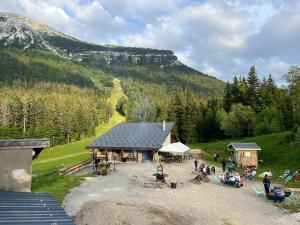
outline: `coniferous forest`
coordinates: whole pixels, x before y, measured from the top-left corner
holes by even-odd
[[[183,94],[174,96],[170,103],[169,108],[168,119],[176,121],[176,125],[175,129],[179,139],[187,143],[195,142],[210,141],[227,138],[238,138],[255,136],[276,133],[289,130],[293,131],[289,138],[293,141],[300,143],[299,133],[300,121],[300,68],[292,66],[284,77],[286,85],[282,87],[278,87],[275,83],[271,74],[261,80],[258,77],[254,65],[250,70],[247,76],[235,76],[231,82],[226,83],[223,96],[211,96],[206,100],[199,101],[191,91],[187,91]]]
[[[271,74],[259,80],[255,67],[251,67],[247,76],[235,76],[231,82],[225,83],[197,73],[193,70],[173,68],[163,68],[153,65],[109,65],[96,66],[88,62],[80,63],[72,60],[59,58],[48,52],[40,50],[30,50],[6,49],[1,52],[0,63],[0,74],[1,78],[0,89],[0,138],[29,137],[50,137],[55,138],[57,144],[81,139],[81,137],[93,135],[96,126],[109,120],[115,107],[108,100],[113,90],[113,78],[117,76],[121,81],[122,88],[126,96],[118,100],[116,110],[126,117],[127,121],[159,121],[166,120],[175,122],[175,133],[181,141],[187,143],[208,141],[228,138],[247,137],[275,133],[288,130],[294,130],[294,136],[298,138],[300,119],[300,67],[291,67],[284,77],[286,86],[280,87],[276,86]]]

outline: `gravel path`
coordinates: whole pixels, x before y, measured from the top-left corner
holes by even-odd
[[[246,183],[245,186],[239,189],[220,186],[213,183],[203,183],[199,185],[193,184],[184,184],[184,188],[171,189],[168,187],[163,188],[147,187],[143,187],[143,182],[155,180],[151,174],[156,173],[156,166],[150,163],[142,164],[121,164],[117,166],[117,172],[112,172],[107,176],[101,176],[89,179],[79,187],[74,189],[66,197],[63,204],[68,214],[74,216],[77,225],[86,224],[92,225],[95,224],[103,225],[126,224],[146,225],[161,224],[179,225],[192,224],[217,224],[235,225],[239,224],[246,225],[263,225],[267,224],[278,225],[289,225],[300,224],[300,214],[288,214],[271,202],[264,199],[256,197],[254,193],[251,189],[251,186],[261,187],[261,183]],[[169,179],[176,179],[178,182],[192,178],[193,162],[183,164],[169,164],[164,166],[165,173],[170,174]],[[138,177],[133,183],[131,180],[132,174]]]

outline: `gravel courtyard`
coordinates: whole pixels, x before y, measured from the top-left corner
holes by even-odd
[[[198,224],[217,225],[221,224],[228,225],[263,225],[267,224],[278,225],[289,225],[300,224],[300,213],[294,214],[289,214],[272,203],[262,198],[258,198],[252,190],[251,186],[263,187],[261,183],[246,183],[245,186],[239,189],[220,186],[212,182],[199,184],[184,184],[183,188],[177,186],[177,189],[172,189],[168,186],[164,188],[148,187],[144,187],[144,182],[150,181],[154,181],[152,174],[156,172],[156,165],[151,163],[145,163],[143,164],[118,164],[116,173],[112,171],[108,176],[100,176],[89,179],[79,187],[72,190],[66,197],[63,204],[68,214],[74,217],[77,225],[130,225],[152,225],[156,224],[173,225]],[[193,162],[181,164],[168,164],[164,166],[164,172],[169,175],[167,180],[174,179],[178,181],[183,181],[192,178]],[[132,175],[138,176],[136,180],[132,181]]]

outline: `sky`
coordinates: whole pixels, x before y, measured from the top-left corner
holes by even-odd
[[[271,73],[279,85],[284,82],[282,77],[288,70],[291,65],[300,65],[300,1],[284,0],[169,0],[8,0],[0,0],[0,11],[16,13],[27,16],[49,25],[62,32],[83,40],[100,44],[110,44],[124,46],[142,47],[173,50],[182,62],[203,72],[225,81],[230,81],[234,75],[246,75],[253,64],[257,69],[257,73],[261,78]]]

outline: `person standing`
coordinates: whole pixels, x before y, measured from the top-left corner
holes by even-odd
[[[195,171],[197,171],[198,167],[198,160],[197,157],[194,161],[195,167]]]
[[[224,173],[225,172],[226,164],[226,160],[223,158],[221,162],[222,163],[222,167]]]
[[[271,182],[267,174],[265,174],[263,181],[264,186],[266,195],[268,198],[270,191],[270,186]]]

